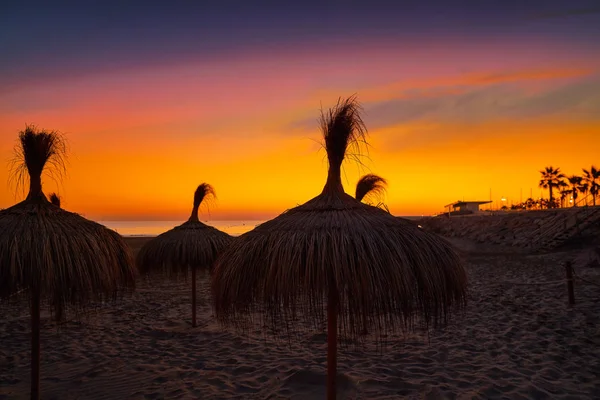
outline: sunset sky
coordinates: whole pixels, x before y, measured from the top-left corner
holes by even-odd
[[[7,190],[0,191],[0,209],[25,198],[9,181],[8,167],[19,130],[30,124],[64,132],[71,148],[67,175],[59,185],[46,176],[43,189],[61,193],[65,208],[95,219],[180,219],[188,216],[195,187],[202,182],[213,184],[219,198],[202,219],[266,219],[320,194],[327,169],[317,124],[320,109],[334,105],[338,97],[356,93],[363,106],[371,146],[361,165],[345,163],[345,190],[352,195],[358,176],[371,171],[390,181],[385,201],[396,216],[430,214],[459,199],[481,200],[507,198],[509,202],[540,195],[538,170],[550,164],[571,175],[600,162],[600,4],[597,0],[583,1],[314,1],[265,3],[240,1],[188,2],[74,2],[61,6],[25,1],[3,6],[0,15],[0,157],[3,161],[0,178]]]

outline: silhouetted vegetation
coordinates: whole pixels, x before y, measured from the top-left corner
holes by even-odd
[[[566,186],[566,184],[564,181],[565,175],[560,171],[560,167],[555,169],[551,166],[545,168],[545,170],[539,171],[542,175],[539,185],[541,188],[548,189],[549,193],[549,199],[548,208],[552,208],[556,205],[553,194],[553,189],[558,188],[562,188]]]
[[[596,198],[600,192],[600,171],[596,166],[592,166],[589,170],[583,168],[583,175],[582,180],[585,185],[586,193],[588,190],[591,195],[594,207],[596,204]]]
[[[550,166],[540,171],[541,175],[539,186],[544,189],[548,190],[549,195],[548,199],[541,198],[537,199],[529,198],[521,203],[511,205],[510,208],[503,206],[501,210],[530,210],[541,209],[575,207],[583,205],[596,205],[597,198],[600,194],[600,169],[594,166],[589,169],[582,169],[583,175],[575,175],[565,176],[560,169]],[[555,197],[556,189],[560,195],[558,198]]]

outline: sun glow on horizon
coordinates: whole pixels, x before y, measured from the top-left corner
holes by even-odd
[[[194,188],[202,181],[215,186],[218,201],[201,217],[218,220],[268,219],[321,193],[327,169],[317,124],[319,109],[333,105],[338,97],[357,93],[364,106],[364,119],[370,131],[368,153],[363,159],[363,166],[345,162],[343,179],[346,192],[352,195],[359,176],[372,171],[389,181],[385,202],[394,215],[425,215],[442,211],[444,205],[459,199],[488,200],[491,188],[494,201],[518,202],[523,193],[538,192],[539,170],[547,165],[559,166],[568,174],[581,174],[581,169],[600,162],[600,58],[585,53],[549,64],[551,45],[545,44],[547,51],[528,54],[519,48],[512,57],[501,57],[492,49],[434,49],[428,53],[415,50],[414,61],[388,49],[369,49],[367,58],[338,72],[333,58],[324,50],[314,54],[310,63],[291,54],[254,57],[245,64],[229,61],[196,62],[131,71],[127,70],[13,87],[0,96],[0,157],[9,161],[17,134],[28,123],[65,132],[71,149],[67,177],[60,185],[45,177],[45,192],[59,191],[66,209],[97,219],[183,220],[189,215]],[[0,195],[0,207],[10,206],[24,197],[9,186]],[[8,168],[0,169],[0,180],[8,182]]]

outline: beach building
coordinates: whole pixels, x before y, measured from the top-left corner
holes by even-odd
[[[449,204],[444,207],[449,215],[456,215],[473,214],[481,212],[479,208],[481,204],[482,205],[491,203],[491,201],[459,201]]]

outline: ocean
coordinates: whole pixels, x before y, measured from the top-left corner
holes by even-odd
[[[177,226],[185,221],[110,221],[106,220],[98,222],[116,231],[123,236],[156,236]],[[204,220],[203,223],[210,225],[233,236],[238,236],[251,230],[256,226],[264,222],[264,220]],[[402,218],[413,219],[421,218],[414,216],[405,216]]]
[[[156,236],[177,226],[185,221],[97,221],[100,223],[124,236]],[[257,225],[263,222],[262,220],[246,220],[230,221],[210,220],[201,222],[212,226],[233,236],[237,236],[251,230]]]

